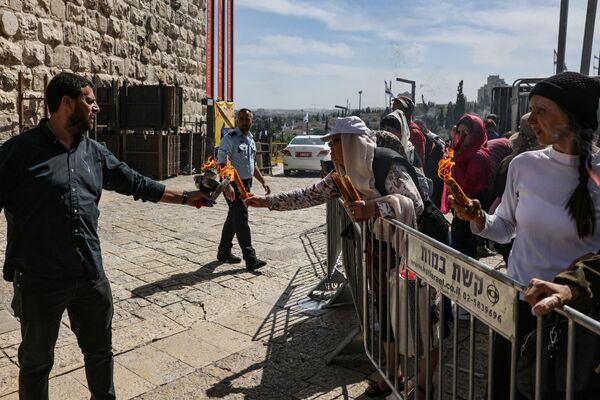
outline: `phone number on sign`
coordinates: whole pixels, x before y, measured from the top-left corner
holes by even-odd
[[[502,322],[502,315],[497,312],[481,302],[475,298],[464,292],[463,292],[462,296],[464,300],[470,303],[479,310],[486,314],[495,320],[500,323]]]

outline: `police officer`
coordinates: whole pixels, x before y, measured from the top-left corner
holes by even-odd
[[[271,191],[256,164],[256,145],[250,132],[253,122],[253,115],[251,110],[243,108],[238,112],[237,121],[237,127],[222,138],[218,152],[218,162],[220,166],[225,166],[229,157],[232,165],[237,171],[247,191],[250,191],[253,176],[261,183],[267,196]],[[257,258],[251,242],[251,234],[248,222],[248,208],[244,205],[236,185],[229,185],[225,190],[225,195],[229,207],[229,211],[223,228],[217,256],[217,260],[228,263],[240,263],[241,259],[231,253],[233,237],[236,236],[248,270],[252,271],[264,266],[266,262]]]

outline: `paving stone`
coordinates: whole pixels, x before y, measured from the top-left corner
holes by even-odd
[[[0,348],[5,348],[19,344],[21,341],[21,335],[20,328],[19,330],[13,331],[0,335]]]
[[[14,318],[12,314],[6,310],[0,310],[0,335],[2,334],[20,329],[20,325],[18,321]]]
[[[113,332],[113,348],[115,353],[118,354],[175,334],[183,331],[186,329],[168,318],[161,315],[157,315],[152,319],[139,322]]]
[[[241,350],[254,344],[250,336],[237,332],[218,324],[210,322],[204,322],[204,321],[195,325],[189,330],[189,334],[194,337],[221,349],[233,353]]]
[[[120,355],[116,357],[119,363],[142,378],[155,385],[162,385],[187,375],[195,370],[191,366],[171,356],[165,352],[150,346],[145,346]]]
[[[208,399],[209,397],[206,393],[207,390],[212,387],[215,382],[217,382],[217,378],[198,370],[182,378],[175,380],[141,396],[136,398],[140,400],[150,400],[197,399]]]
[[[56,377],[49,380],[49,398],[53,399],[86,400],[90,398],[90,394],[86,384],[82,384],[74,377],[75,373],[74,372]]]
[[[154,389],[156,386],[129,370],[118,362],[114,362],[115,390],[117,399],[128,400]],[[75,379],[83,385],[87,385],[84,368],[80,368],[73,375]]]
[[[263,321],[259,318],[250,314],[244,312],[238,311],[223,317],[219,319],[219,324],[238,332],[244,333],[248,335],[253,336],[257,333],[257,330],[261,328]]]
[[[187,331],[170,337],[153,342],[151,346],[167,353],[173,357],[186,363],[196,368],[202,367],[229,355],[229,352],[207,343],[192,335]]]
[[[0,368],[0,396],[14,392],[18,390],[18,374],[19,370],[17,366],[13,364],[10,364]]]

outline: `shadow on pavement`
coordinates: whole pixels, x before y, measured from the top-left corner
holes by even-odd
[[[216,268],[224,264],[222,261],[213,261],[192,272],[182,273],[172,275],[164,279],[134,288],[131,292],[134,297],[147,297],[158,292],[166,292],[199,283],[212,280],[218,277],[243,273],[247,271],[242,262],[242,267],[219,272],[215,272]],[[253,274],[260,274],[260,271],[254,271]]]
[[[360,398],[366,386],[365,380],[374,370],[365,354],[335,358],[333,365],[326,365],[326,358],[358,323],[354,306],[342,307],[324,310],[305,310],[298,306],[298,301],[305,298],[315,280],[315,275],[324,273],[323,262],[314,262],[322,257],[315,253],[327,243],[321,227],[307,232],[301,236],[306,254],[311,263],[298,269],[285,290],[269,311],[253,336],[252,340],[261,343],[265,346],[254,346],[215,362],[220,380],[205,392],[211,398],[239,398],[259,400],[268,399],[315,399],[325,393],[327,398]],[[257,351],[261,354],[260,361],[254,362]]]

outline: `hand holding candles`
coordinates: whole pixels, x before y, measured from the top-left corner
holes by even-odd
[[[481,206],[477,200],[473,201],[467,197],[458,183],[452,176],[452,168],[455,164],[452,160],[455,152],[450,148],[447,152],[446,157],[439,161],[438,172],[439,177],[444,180],[447,189],[450,193],[451,206],[453,207],[458,217],[466,221],[470,221],[474,219],[481,219],[483,215]]]

